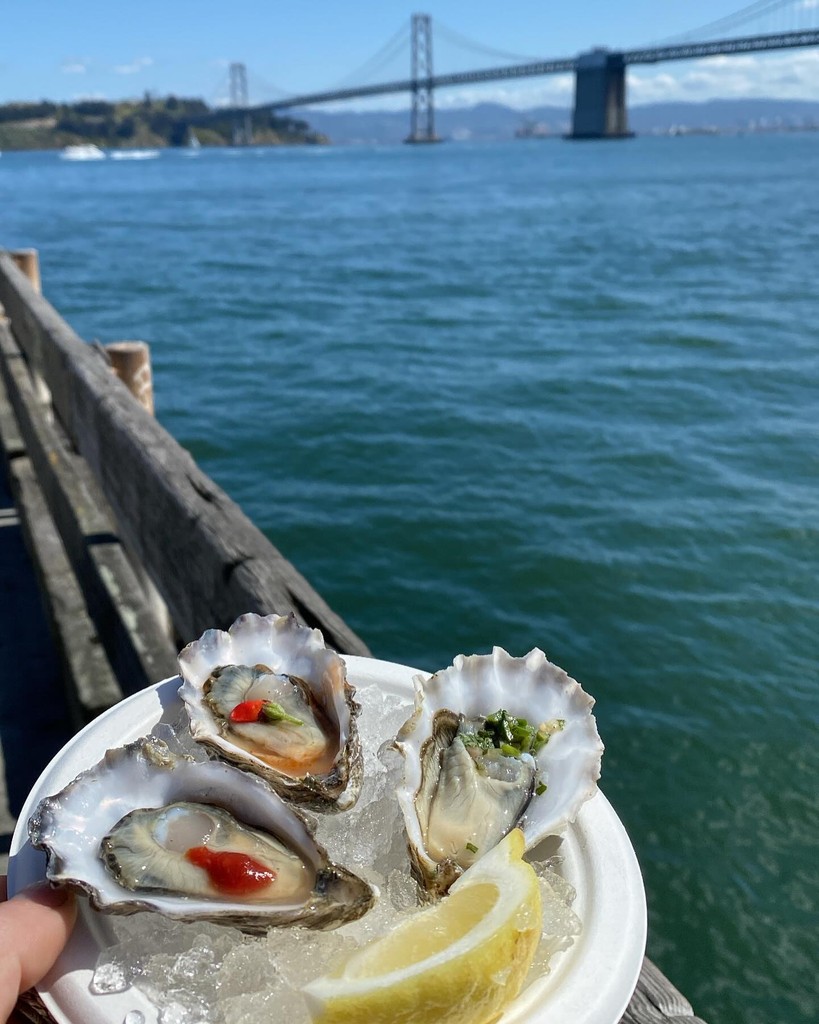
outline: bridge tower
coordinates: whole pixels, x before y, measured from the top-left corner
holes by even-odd
[[[425,14],[413,14],[411,24],[411,65],[412,99],[410,134],[404,141],[411,144],[440,142],[440,138],[435,134],[434,123],[432,44],[432,34],[431,17]]]
[[[572,129],[569,138],[578,139],[621,138],[631,137],[627,122],[625,71],[626,65],[622,53],[596,49],[580,55],[577,60],[575,76],[575,100]]]
[[[229,102],[234,114],[232,136],[233,146],[247,146],[252,144],[252,127],[250,115],[247,111],[249,104],[246,67],[244,63],[231,63],[229,69]]]

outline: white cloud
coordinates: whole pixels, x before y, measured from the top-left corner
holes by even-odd
[[[804,50],[772,55],[743,55],[735,57],[722,56],[674,65],[674,70],[650,71],[638,66],[626,72],[629,103],[647,103],[665,101],[703,101],[716,98],[773,98],[819,100],[819,51]]]
[[[90,62],[86,59],[68,58],[61,63],[60,68],[63,74],[84,74],[88,71],[88,66]]]
[[[154,64],[154,60],[150,57],[138,57],[129,63],[115,66],[113,69],[115,73],[123,75],[129,75],[136,74],[148,67]]]
[[[627,101],[629,105],[671,101],[699,102],[720,98],[748,98],[819,99],[819,50],[792,50],[781,54],[721,56],[701,60],[671,63],[650,68],[640,65],[627,69]],[[557,75],[511,83],[491,83],[478,87],[439,90],[435,97],[436,105],[443,109],[467,106],[481,102],[498,102],[520,110],[541,105],[572,106],[574,97],[574,75]],[[386,106],[383,100],[377,106]]]

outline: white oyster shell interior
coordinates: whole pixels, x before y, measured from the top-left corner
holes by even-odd
[[[319,809],[343,810],[353,805],[361,788],[363,763],[356,721],[359,708],[347,678],[343,658],[325,646],[321,632],[299,624],[293,616],[244,614],[226,631],[211,629],[181,652],[177,661],[183,681],[179,691],[188,715],[192,737],[235,765],[264,778],[278,792],[289,799]],[[309,725],[295,726],[288,723],[237,725],[230,721],[228,708],[212,697],[226,666],[245,666],[249,689],[237,701],[270,696],[284,705],[279,686],[290,687],[290,677],[305,685],[328,737],[329,751],[311,763],[306,748],[321,730]],[[258,739],[266,731],[274,744],[277,733],[283,738],[282,752],[264,752]],[[300,734],[305,736],[305,755],[301,762],[292,752]],[[287,709],[301,718],[308,705],[303,701]],[[254,671],[262,665],[269,673]]]
[[[403,814],[414,872],[423,886],[434,892],[444,891],[466,866],[486,850],[477,849],[493,831],[484,821],[450,823],[451,828],[476,837],[458,864],[440,853],[440,845],[429,839],[430,801],[440,779],[429,777],[439,772],[442,783],[447,760],[443,751],[433,743],[433,732],[439,736],[440,712],[445,710],[469,719],[481,719],[502,709],[533,724],[547,726],[549,741],[535,754],[536,770],[532,797],[523,801],[523,816],[515,821],[504,821],[497,838],[516,824],[523,829],[528,850],[547,836],[559,835],[575,818],[582,803],[595,793],[603,749],[591,710],[595,701],[562,669],[548,661],[542,650],[535,649],[523,657],[514,657],[497,646],[490,655],[457,656],[451,666],[428,677],[415,677],[415,711],[399,732],[394,744],[404,757],[404,777],[397,794]],[[450,818],[462,812],[488,814],[485,799],[466,801],[454,798],[447,812]],[[462,772],[459,787],[462,795],[468,784]],[[448,759],[457,771],[457,756]],[[438,821],[445,816],[438,807]]]
[[[219,761],[195,762],[173,756],[163,743],[145,739],[107,752],[101,761],[81,774],[59,793],[40,802],[28,825],[32,844],[48,853],[47,876],[51,881],[68,884],[88,895],[95,909],[121,915],[149,909],[183,921],[210,920],[252,931],[262,931],[273,924],[328,928],[363,915],[375,899],[369,885],[347,870],[331,863],[304,820],[261,780]],[[260,851],[259,839],[284,848],[302,862],[307,885],[295,884],[283,898],[272,886],[270,898],[245,898],[209,892],[198,897],[183,880],[182,893],[175,891],[177,865],[173,865],[165,881],[156,878],[166,870],[155,855],[150,883],[141,889],[139,882],[122,884],[105,864],[111,853],[102,851],[105,838],[122,831],[121,823],[136,811],[201,804],[203,818],[212,806],[221,827],[229,828],[234,819],[244,832],[239,844],[226,844],[242,852]],[[202,834],[197,832],[190,842],[199,846]]]

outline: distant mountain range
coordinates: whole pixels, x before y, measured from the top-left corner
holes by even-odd
[[[629,109],[630,129],[639,134],[789,130],[819,128],[819,102],[777,99],[730,99],[696,103],[674,102],[634,106]],[[456,141],[476,140],[493,141],[513,138],[518,131],[525,130],[539,134],[562,135],[570,128],[571,109],[554,106],[543,106],[520,111],[497,103],[483,103],[472,107],[436,110],[436,132],[444,138]],[[316,109],[303,109],[291,113],[307,122],[313,130],[327,136],[335,144],[376,143],[398,143],[407,135],[409,124],[408,111],[328,112]]]

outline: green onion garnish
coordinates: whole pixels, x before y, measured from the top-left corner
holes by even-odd
[[[275,722],[284,722],[299,726],[304,725],[303,721],[293,716],[289,715],[279,703],[272,701],[265,701],[262,707],[261,712],[262,717],[268,721]]]

